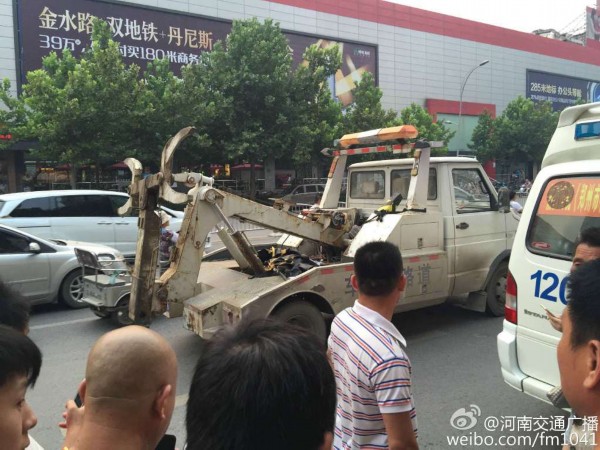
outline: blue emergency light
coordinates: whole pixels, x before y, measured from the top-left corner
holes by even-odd
[[[577,124],[575,130],[575,140],[579,140],[596,139],[600,138],[600,121],[595,122],[590,122]]]

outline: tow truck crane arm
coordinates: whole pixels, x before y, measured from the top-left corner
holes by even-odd
[[[119,214],[129,214],[133,208],[139,208],[138,239],[129,307],[129,317],[136,323],[148,324],[153,313],[165,312],[168,303],[171,316],[181,315],[183,301],[199,293],[202,287],[197,281],[207,236],[221,222],[228,226],[219,230],[219,235],[241,268],[260,276],[264,271],[264,267],[242,232],[236,232],[229,224],[228,217],[236,217],[246,221],[331,246],[341,248],[345,247],[344,236],[354,224],[356,213],[355,209],[338,209],[334,211],[323,211],[316,220],[305,220],[289,213],[285,210],[266,206],[213,187],[213,179],[196,173],[172,174],[172,162],[174,153],[181,142],[195,132],[192,126],[179,131],[165,146],[161,160],[161,171],[141,180],[141,164],[133,158],[127,158],[126,163],[132,172],[132,182],[129,189],[131,199],[119,210]],[[156,282],[155,273],[158,257],[160,223],[156,211],[160,198],[176,204],[186,203],[185,213],[176,248],[169,268]],[[195,186],[186,194],[174,191],[171,187],[173,180]]]

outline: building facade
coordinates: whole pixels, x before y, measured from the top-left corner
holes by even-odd
[[[89,41],[91,15],[108,20],[124,55],[131,61],[143,66],[145,61],[154,57],[168,57],[176,70],[183,64],[193,62],[227,34],[233,20],[253,17],[276,20],[288,36],[296,61],[300,61],[303,47],[315,43],[324,46],[337,42],[342,44],[344,66],[331,82],[332,90],[343,104],[351,103],[351,90],[365,70],[373,72],[383,92],[383,105],[398,111],[414,102],[425,107],[439,120],[458,133],[450,144],[450,150],[464,151],[479,114],[487,110],[493,115],[500,114],[509,102],[520,95],[537,100],[551,100],[558,110],[578,101],[600,100],[600,45],[585,46],[484,24],[379,0],[131,0],[127,1],[69,0],[0,0],[0,77],[9,79],[16,91],[25,81],[27,71],[40,67],[42,57],[51,51],[70,47],[77,54]]]

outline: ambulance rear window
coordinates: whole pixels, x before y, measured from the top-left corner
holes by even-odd
[[[573,257],[575,243],[582,230],[593,227],[600,227],[600,177],[584,176],[580,177],[560,177],[549,180],[544,188],[543,193],[537,204],[532,223],[527,239],[527,247],[531,252],[561,259],[569,260]]]

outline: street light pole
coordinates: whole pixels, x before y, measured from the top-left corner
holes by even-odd
[[[470,70],[466,76],[461,86],[460,92],[459,105],[458,129],[457,133],[458,137],[461,141],[460,145],[462,145],[461,132],[462,130],[462,113],[463,95],[466,84],[469,78],[474,71],[490,62],[489,60],[484,60]],[[457,156],[460,156],[460,146],[457,150]]]

